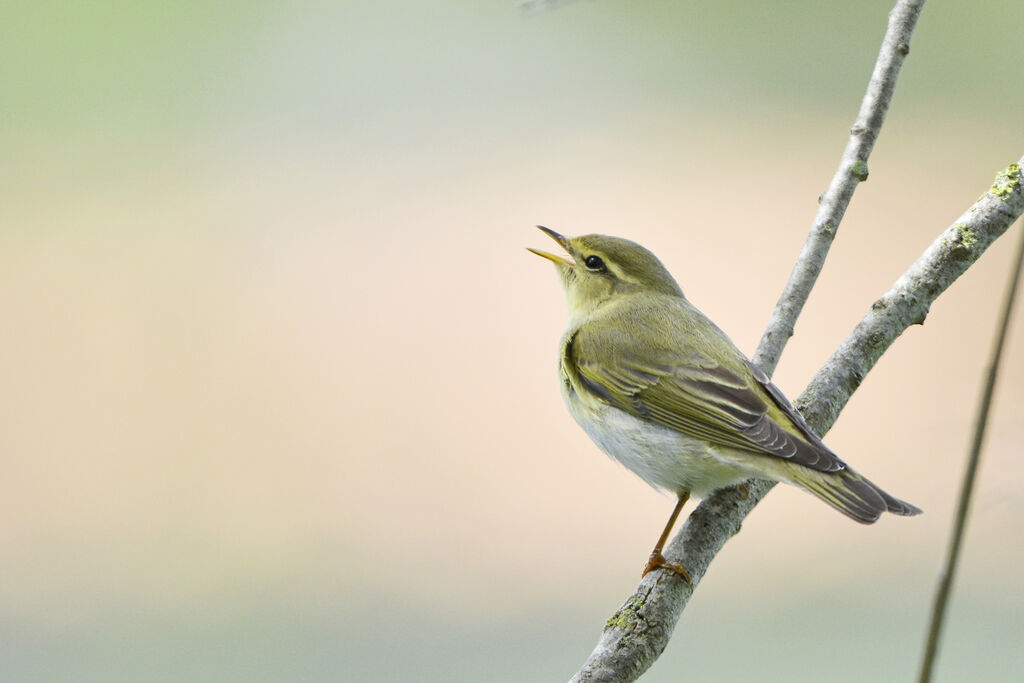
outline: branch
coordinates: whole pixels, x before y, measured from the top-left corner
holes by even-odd
[[[910,324],[923,324],[932,302],[982,254],[1022,213],[1021,167],[1024,162],[1023,158],[999,173],[986,193],[948,228],[899,279],[890,290],[873,303],[870,310],[811,382],[796,404],[815,430],[826,429],[832,425],[852,393],[888,347]],[[832,366],[840,367],[842,372],[823,372]]]
[[[753,359],[756,365],[769,375],[773,373],[784,347],[793,334],[795,323],[823,266],[828,251],[856,187],[868,177],[867,161],[885,118],[902,64],[909,51],[910,39],[925,0],[899,0],[889,15],[889,24],[865,95],[838,168],[827,191],[822,195],[814,222],[789,279],[778,301]]]
[[[998,330],[976,419],[974,435],[962,484],[946,559],[937,588],[919,676],[919,683],[930,683],[937,655],[940,636],[958,562],[969,508],[971,501],[989,414],[1012,311],[1024,261],[1024,232],[1022,232],[1015,262],[1010,277]]]
[[[894,340],[912,324],[922,324],[933,301],[980,256],[1024,211],[1024,188],[1021,180],[1023,159],[999,173],[990,189],[935,240],[918,259],[875,304],[813,379],[796,403],[818,435],[826,433],[860,382]],[[681,563],[690,573],[692,585],[671,572],[652,572],[642,579],[640,585],[606,624],[596,648],[571,681],[635,681],[663,651],[682,612],[715,555],[740,528],[742,521],[775,483],[760,480],[748,482],[748,497],[734,489],[723,489],[706,498],[689,517],[664,554],[669,561]]]

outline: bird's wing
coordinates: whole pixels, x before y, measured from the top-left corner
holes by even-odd
[[[637,336],[614,328],[595,332],[578,331],[565,345],[563,362],[571,376],[582,388],[606,403],[633,415],[717,445],[780,458],[824,472],[839,471],[846,465],[823,444],[785,397],[756,366],[747,361],[731,370],[699,351],[651,351],[650,345],[644,345],[642,356]]]

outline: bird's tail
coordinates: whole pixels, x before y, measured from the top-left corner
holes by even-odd
[[[854,520],[866,524],[874,523],[886,511],[899,515],[910,516],[920,514],[920,509],[889,494],[858,473],[848,468],[837,472],[822,472],[799,466],[793,466],[790,471],[789,481],[811,493],[820,499]]]

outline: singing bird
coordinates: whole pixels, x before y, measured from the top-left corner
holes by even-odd
[[[851,468],[823,443],[778,388],[733,344],[729,337],[685,298],[680,287],[656,256],[644,247],[626,239],[594,234],[569,238],[542,226],[538,226],[566,251],[569,258],[534,249],[528,250],[554,263],[568,300],[568,323],[558,354],[561,393],[570,413],[599,448],[656,488],[675,494],[679,500],[642,573],[665,567],[690,580],[685,567],[667,562],[661,552],[683,506],[690,496],[699,496],[755,478],[787,482],[802,488],[859,523],[872,524],[886,511],[900,515],[919,515],[920,509],[890,495]]]

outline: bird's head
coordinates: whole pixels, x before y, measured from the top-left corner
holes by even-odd
[[[530,248],[528,250],[551,261],[555,264],[566,293],[571,318],[585,317],[599,306],[611,299],[639,293],[651,293],[682,297],[683,293],[674,279],[657,257],[643,246],[626,239],[596,234],[568,238],[543,226],[538,226],[567,252],[569,258]]]

